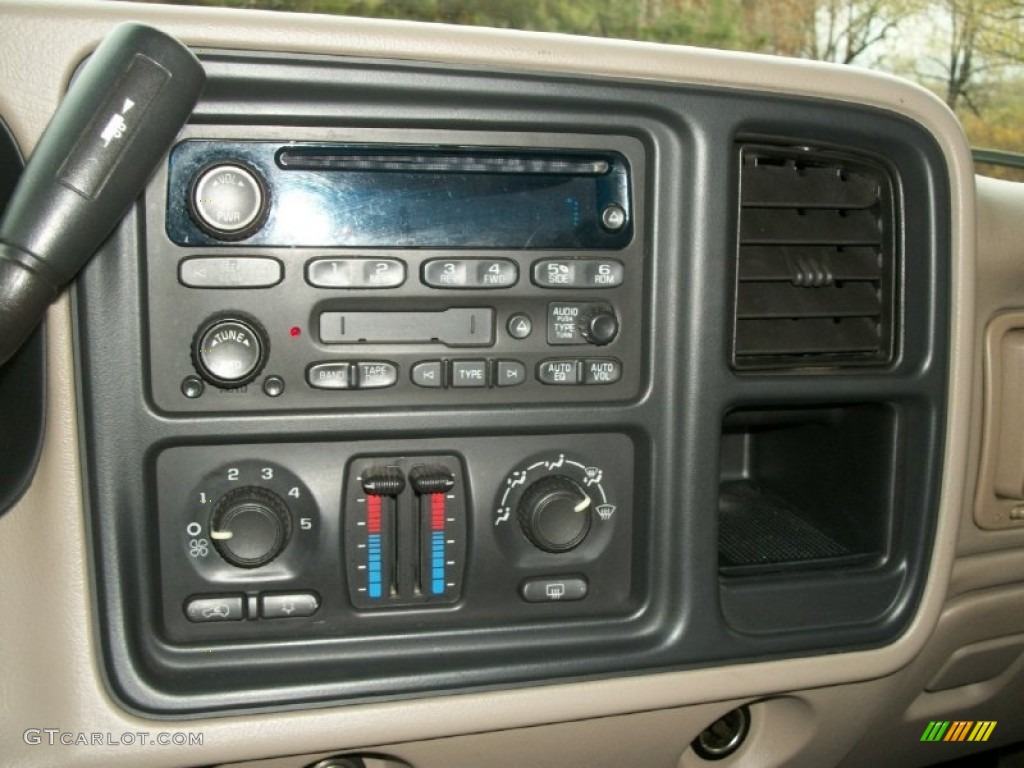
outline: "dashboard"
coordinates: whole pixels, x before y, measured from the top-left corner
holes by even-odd
[[[17,765],[152,765],[350,766],[517,765],[923,765],[1022,740],[1018,701],[1024,648],[1019,459],[1014,441],[1020,328],[1014,184],[976,179],[959,124],[935,98],[910,84],[865,71],[745,55],[492,30],[117,3],[9,3],[5,6],[2,114],[14,139],[7,166],[26,156],[78,65],[119,20],[143,21],[179,36],[201,61],[208,80],[197,107],[128,215],[48,315],[44,330],[0,377],[0,396],[15,452],[38,457],[38,466],[4,471],[25,493],[0,520],[0,600],[16,631],[4,633],[3,727]],[[34,744],[26,733],[49,728],[64,733],[201,732],[201,744]],[[940,721],[996,723],[986,743],[931,744],[921,733]],[[45,378],[46,404],[16,397]],[[41,62],[32,52],[45,36],[56,54]]]

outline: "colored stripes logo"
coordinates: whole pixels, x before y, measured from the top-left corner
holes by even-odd
[[[919,740],[933,742],[941,741],[954,742],[984,742],[989,739],[998,721],[930,721]]]

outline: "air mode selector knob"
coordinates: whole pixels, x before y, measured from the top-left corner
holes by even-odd
[[[291,512],[284,500],[274,492],[258,486],[247,486],[232,490],[219,499],[214,510],[210,528],[212,541],[217,551],[228,563],[241,568],[256,568],[270,563],[283,551],[290,538],[292,530]]]
[[[518,506],[518,519],[524,534],[536,547],[551,553],[566,552],[575,548],[585,539],[590,530],[592,500],[578,483],[566,476],[552,475],[538,480],[524,491]]]
[[[256,320],[240,313],[232,313],[208,318],[194,335],[192,346],[193,364],[200,376],[208,382],[223,389],[233,389],[246,385],[258,376],[265,364],[269,348],[266,332]]]
[[[579,323],[580,333],[587,342],[598,346],[602,346],[611,343],[617,336],[620,329],[618,319],[613,310],[601,308],[584,314]]]

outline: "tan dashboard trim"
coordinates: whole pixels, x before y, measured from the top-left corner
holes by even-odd
[[[0,5],[0,108],[26,153],[34,146],[74,67],[116,22],[130,18],[157,25],[196,46],[427,60],[469,66],[560,72],[783,92],[863,103],[902,114],[928,128],[937,138],[948,162],[952,187],[953,279],[950,393],[939,530],[921,612],[903,637],[887,648],[856,653],[504,691],[286,713],[154,723],[124,711],[110,697],[103,682],[87,568],[86,525],[80,488],[69,304],[66,298],[53,306],[48,319],[48,428],[40,470],[31,489],[15,509],[0,519],[0,610],[6,629],[0,636],[0,722],[6,760],[21,765],[52,765],[58,752],[25,745],[20,734],[27,727],[113,732],[186,730],[205,732],[205,747],[144,749],[146,766],[206,763],[388,743],[541,724],[553,715],[567,721],[825,686],[889,675],[918,654],[937,623],[949,579],[964,496],[973,358],[975,213],[973,167],[959,124],[942,103],[922,89],[897,79],[851,68],[714,51],[504,31],[307,16],[269,16],[263,13],[106,2],[19,1]],[[77,750],[58,762],[109,767],[140,765],[140,748],[113,746]]]

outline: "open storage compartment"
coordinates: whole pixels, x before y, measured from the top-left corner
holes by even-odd
[[[883,403],[809,408],[738,409],[728,413],[723,422],[721,453],[718,539],[720,572],[725,576],[746,576],[760,573],[870,565],[881,561],[887,553],[893,512],[894,486],[897,459],[895,410]]]

